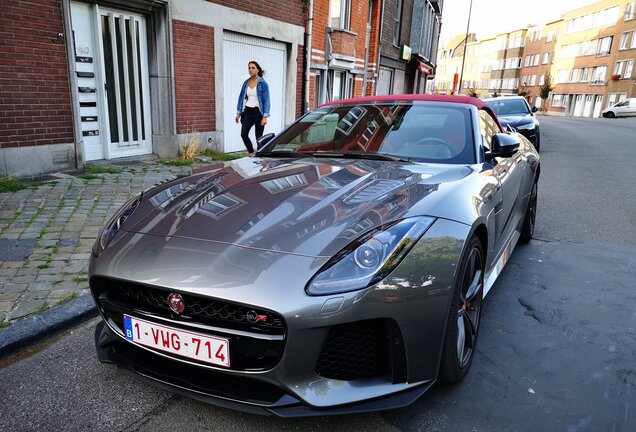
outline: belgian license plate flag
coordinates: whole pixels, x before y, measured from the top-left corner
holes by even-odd
[[[229,343],[227,339],[220,338],[174,328],[154,323],[124,314],[124,330],[126,339],[135,343],[203,362],[219,366],[230,367],[229,350]]]

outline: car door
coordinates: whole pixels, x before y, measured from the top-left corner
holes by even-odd
[[[495,246],[494,250],[496,258],[507,243],[514,231],[519,226],[519,222],[525,213],[524,202],[527,191],[523,190],[526,166],[524,152],[519,150],[510,157],[503,157],[495,158],[490,162],[492,175],[497,181],[497,188],[494,203],[494,227],[488,227],[494,230]],[[482,110],[480,113],[481,131],[492,129],[487,125],[496,123],[488,113]],[[486,150],[490,150],[493,133],[482,134]]]
[[[631,116],[636,116],[636,98],[630,98],[629,101],[628,112],[625,114]]]

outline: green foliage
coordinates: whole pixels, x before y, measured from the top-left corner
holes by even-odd
[[[73,278],[73,282],[77,284],[83,283],[88,281],[88,277],[78,276]]]
[[[122,170],[118,168],[92,165],[86,165],[84,168],[85,173],[92,174],[100,174],[104,173],[113,174],[118,174],[122,172]]]
[[[213,150],[209,148],[206,148],[199,153],[200,155],[209,157],[215,160],[222,161],[226,161],[238,159],[246,156],[247,154],[246,152],[232,153],[224,153]]]
[[[0,193],[7,192],[14,192],[18,191],[27,187],[27,186],[24,182],[8,177],[0,177]]]
[[[101,179],[101,177],[97,175],[92,174],[88,174],[84,173],[85,174],[80,174],[76,177],[86,180],[99,179]]]
[[[540,87],[540,97],[544,100],[546,100],[549,96],[550,92],[552,91],[554,87],[552,83],[552,79],[551,75],[548,74],[545,78],[544,84]]]
[[[160,163],[167,166],[174,166],[178,167],[187,166],[191,166],[193,163],[193,161],[181,160],[160,160],[159,163]]]
[[[79,297],[78,293],[77,292],[73,292],[72,294],[59,300],[55,305],[55,306],[59,306],[69,302]]]

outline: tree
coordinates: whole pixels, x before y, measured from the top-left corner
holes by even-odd
[[[546,100],[549,98],[550,94],[554,87],[552,81],[551,75],[547,74],[544,81],[544,84],[540,86],[540,96],[542,99],[542,111],[545,111],[546,107]]]

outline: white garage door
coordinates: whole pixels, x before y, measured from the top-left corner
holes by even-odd
[[[280,42],[257,38],[241,34],[225,32],[223,46],[224,76],[224,146],[226,152],[245,151],[245,147],[240,136],[241,125],[234,122],[238,98],[243,82],[249,77],[248,70],[248,61],[256,61],[265,72],[264,77],[269,86],[270,94],[270,116],[264,132],[266,134],[270,132],[277,133],[283,129],[285,91],[286,51],[286,45]],[[255,146],[254,127],[249,134]]]

